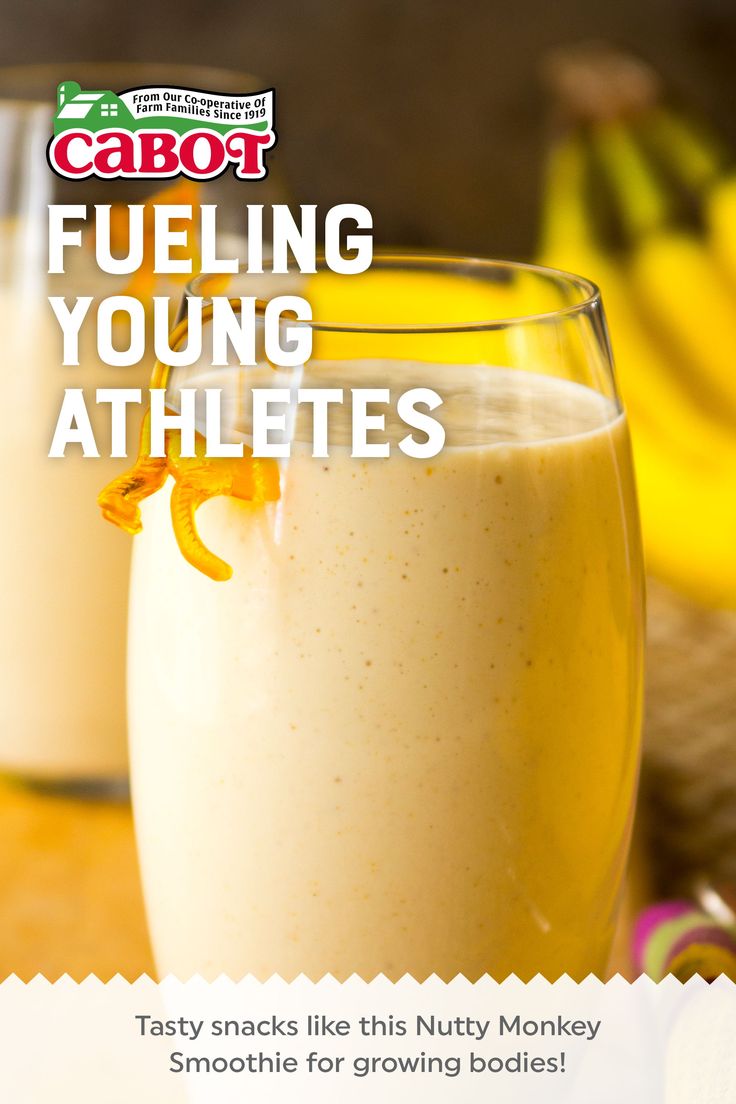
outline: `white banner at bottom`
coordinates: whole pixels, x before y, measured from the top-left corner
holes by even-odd
[[[40,976],[26,985],[12,976],[0,986],[0,1100],[15,1104],[119,1104],[215,1104],[238,1100],[254,1104],[350,1104],[354,1101],[403,1102],[413,1095],[424,1102],[480,1101],[498,1104],[713,1104],[736,1100],[736,985],[722,978],[709,985],[696,977],[683,986],[670,977],[657,985],[644,977],[631,984],[618,977],[604,985],[591,977],[579,985],[564,978],[552,984],[538,978],[525,985],[513,977],[500,984],[487,979],[472,984],[460,977],[446,984],[433,977],[421,984],[408,977],[392,984],[381,977],[368,984],[355,977],[341,984],[328,977],[314,984],[306,979],[207,983],[197,978],[183,984],[170,977],[158,985],[144,977],[130,985],[119,977],[104,985],[92,976],[79,985],[65,977],[52,985]]]

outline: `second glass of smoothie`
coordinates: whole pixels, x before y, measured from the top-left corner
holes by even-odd
[[[202,195],[191,181],[171,181],[158,191],[152,182],[62,181],[47,165],[46,148],[53,131],[59,83],[73,77],[83,90],[77,103],[67,105],[82,119],[102,94],[140,85],[161,83],[239,93],[264,87],[259,79],[245,74],[179,65],[67,63],[0,69],[0,350],[5,368],[5,397],[10,412],[0,443],[0,459],[6,472],[4,508],[13,532],[0,557],[6,581],[0,599],[0,770],[46,786],[72,788],[79,793],[124,792],[127,782],[125,662],[130,546],[117,532],[100,525],[94,498],[101,483],[115,475],[121,461],[110,459],[110,411],[94,402],[95,388],[145,387],[151,374],[152,356],[131,367],[113,368],[99,360],[93,319],[100,300],[121,293],[139,297],[149,306],[151,294],[170,295],[175,312],[183,283],[154,276],[152,249],[147,248],[141,268],[133,277],[104,275],[95,262],[94,203],[112,205],[112,223],[120,228],[113,248],[126,254],[129,203],[192,203],[192,198],[220,201],[220,225],[232,233],[243,189],[233,176],[208,183]],[[70,445],[63,459],[47,457],[65,387],[83,387],[101,457],[83,459],[79,445]],[[82,248],[66,250],[64,275],[48,276],[49,204],[86,204],[88,217],[73,227],[85,233]],[[64,296],[70,306],[77,296],[92,296],[95,302],[81,331],[79,365],[62,368],[62,335],[47,296]],[[259,200],[279,198],[278,174],[251,186]],[[129,437],[136,440],[135,413],[130,413]]]

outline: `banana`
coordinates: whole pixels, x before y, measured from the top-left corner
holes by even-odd
[[[707,218],[713,250],[735,293],[736,291],[736,173],[718,181],[707,198]]]
[[[630,245],[628,265],[632,291],[689,388],[694,404],[700,404],[736,428],[736,375],[734,371],[734,351],[736,347],[736,300],[706,244],[695,234],[672,225],[670,207],[665,193],[651,171],[627,124],[617,119],[595,126],[593,141],[616,201]]]
[[[676,112],[666,107],[659,106],[646,112],[638,125],[643,141],[649,143],[656,151],[657,155],[673,174],[699,201],[707,230],[709,246],[732,288],[736,293],[736,171],[731,164],[732,160],[716,140]]]
[[[699,199],[708,192],[725,172],[728,161],[728,155],[725,149],[704,129],[667,105],[657,103],[641,112],[633,121],[633,129],[643,146],[650,149],[657,159],[679,183]]]
[[[697,403],[635,309],[637,300],[620,265],[601,250],[592,221],[587,185],[588,157],[584,138],[576,132],[554,148],[549,161],[540,259],[544,262],[586,274],[599,284],[610,324],[618,377],[630,421],[648,570],[690,596],[709,605],[736,606],[736,437]],[[642,212],[648,220],[659,202],[656,193],[643,197]]]
[[[698,603],[717,608],[736,608],[736,474],[724,468],[698,469],[684,455],[662,449],[660,443],[638,425],[632,425],[632,440],[647,567],[650,572]]]
[[[655,428],[658,436],[674,447],[699,459],[718,453],[736,453],[736,437],[692,402],[690,392],[633,308],[635,304],[620,264],[604,253],[598,244],[586,194],[586,150],[582,138],[572,137],[553,150],[548,167],[547,201],[542,236],[541,261],[586,274],[602,288],[604,306],[613,336],[616,358],[616,373],[629,411]]]

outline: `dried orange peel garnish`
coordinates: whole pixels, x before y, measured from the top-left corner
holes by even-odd
[[[227,496],[255,504],[278,500],[280,493],[279,470],[274,459],[253,457],[250,449],[245,446],[243,458],[206,458],[205,440],[198,432],[195,437],[195,457],[181,457],[180,432],[172,431],[165,433],[165,457],[151,457],[150,408],[142,423],[138,457],[133,468],[108,484],[97,497],[105,518],[129,533],[136,534],[142,530],[140,502],[162,488],[169,475],[175,480],[171,498],[171,516],[174,533],[181,552],[189,563],[215,581],[226,581],[232,576],[232,568],[206,547],[199,534],[196,523],[196,511],[206,501],[217,496]],[[167,388],[170,367],[157,360],[153,370],[151,388]],[[170,347],[175,350],[183,343],[187,333],[186,319],[176,327],[170,336]],[[203,307],[202,322],[212,317],[212,305]],[[240,300],[230,300],[232,307],[240,309]]]

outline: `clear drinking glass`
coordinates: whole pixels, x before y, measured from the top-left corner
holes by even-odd
[[[314,356],[297,370],[211,366],[206,355],[195,369],[170,373],[168,402],[176,410],[180,385],[222,387],[226,440],[249,440],[250,386],[389,387],[393,399],[411,386],[431,387],[439,393],[447,446],[432,460],[409,458],[395,447],[409,430],[386,405],[386,429],[370,436],[392,444],[389,458],[352,458],[349,409],[332,408],[329,458],[311,456],[311,425],[301,405],[290,421],[291,458],[279,461],[280,498],[258,504],[219,496],[203,506],[197,517],[203,544],[234,568],[230,582],[214,582],[182,559],[171,528],[168,487],[143,503],[143,533],[135,539],[129,631],[129,705],[134,809],[149,925],[161,974],[322,976],[481,976],[583,975],[605,972],[628,846],[638,770],[642,668],[642,576],[638,521],[627,427],[615,387],[599,291],[584,279],[532,266],[443,257],[384,255],[362,276],[339,277],[324,270],[292,283],[313,303]],[[254,295],[254,278],[238,275],[216,294]],[[207,298],[210,283],[200,278],[189,293]]]
[[[62,181],[47,167],[46,146],[52,134],[58,82],[71,77],[88,90],[118,90],[139,85],[168,83],[227,92],[253,91],[264,86],[255,76],[188,66],[61,64],[0,70],[0,338],[5,369],[6,425],[0,444],[0,459],[7,474],[4,506],[11,533],[3,542],[2,563],[6,579],[0,600],[0,769],[56,785],[110,783],[126,778],[127,768],[124,676],[129,544],[110,528],[100,525],[94,494],[119,467],[119,461],[82,459],[73,445],[63,461],[46,458],[65,386],[82,387],[93,400],[95,387],[147,386],[151,361],[130,368],[112,369],[98,360],[93,324],[82,330],[80,367],[62,369],[61,333],[47,300],[47,295],[93,295],[95,300],[114,293],[181,295],[181,284],[168,287],[150,271],[139,278],[105,276],[97,270],[93,246],[68,251],[69,268],[66,276],[47,276],[48,203],[112,203],[126,213],[125,204],[153,200],[154,183]],[[220,224],[227,231],[236,228],[236,201],[281,199],[277,174],[248,188],[225,176],[207,186],[200,196],[220,204]],[[88,402],[101,452],[109,445],[109,408]],[[168,181],[169,202],[190,202],[198,197],[197,186]],[[136,440],[131,413],[129,439]]]

